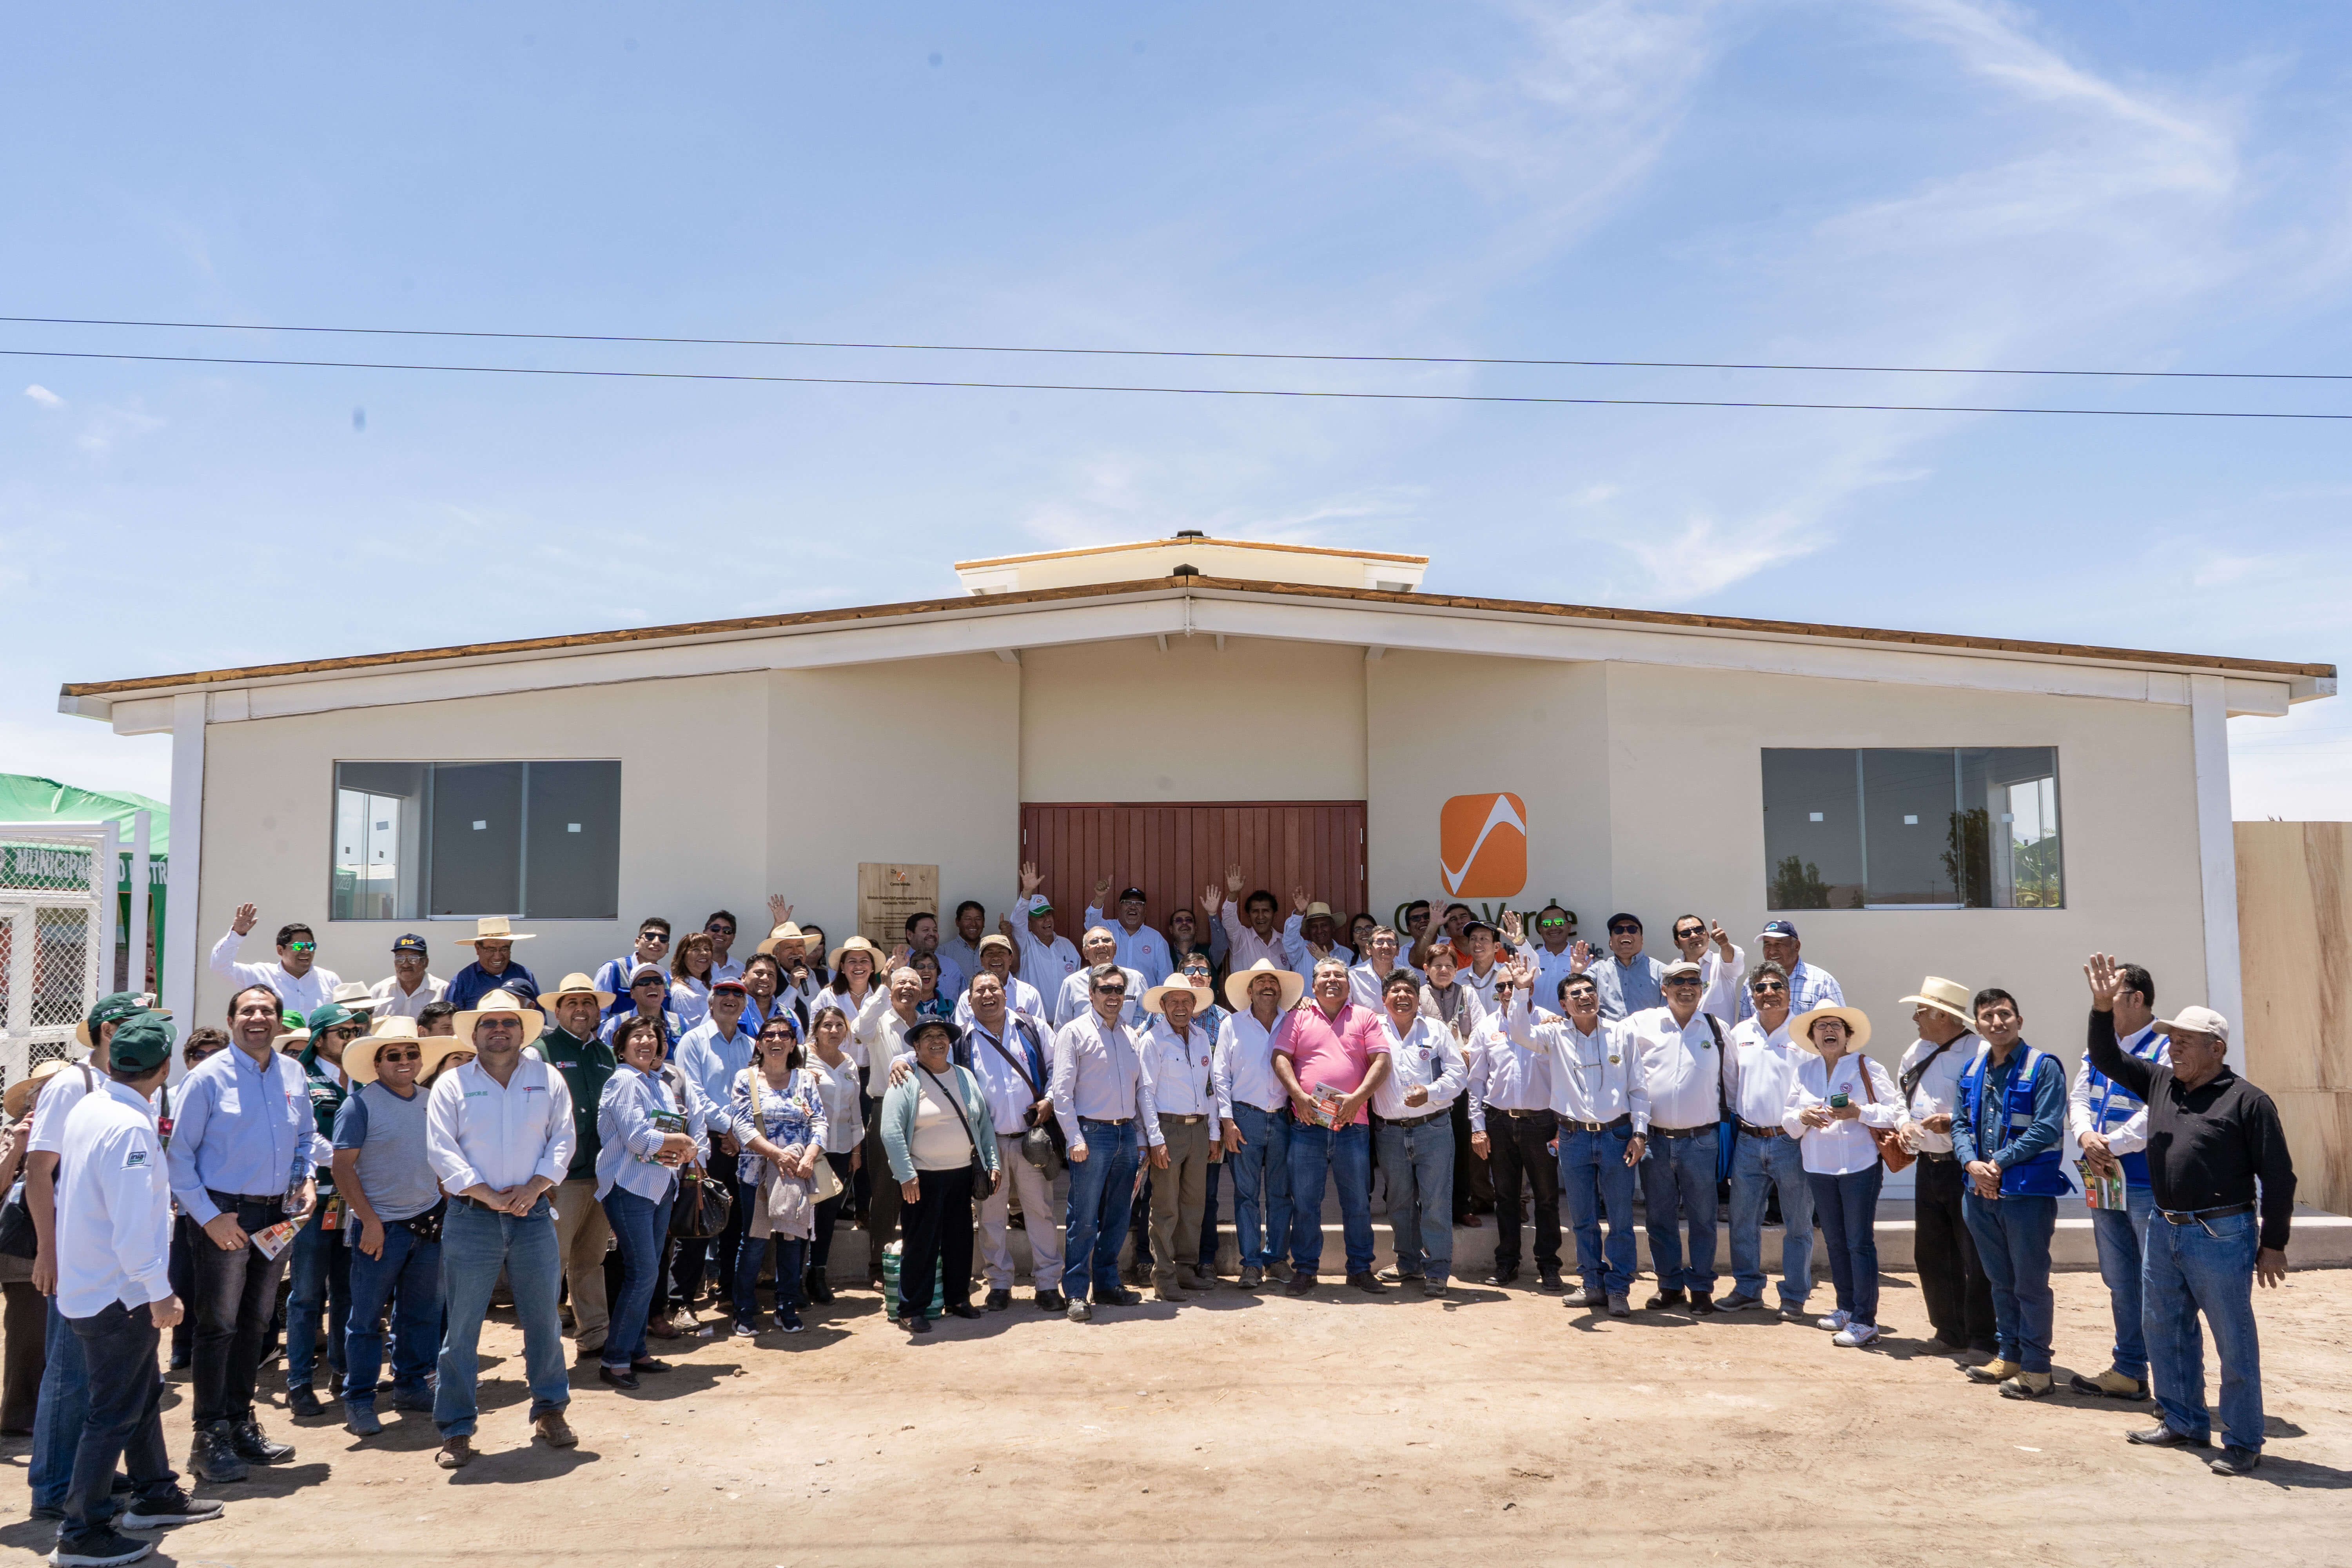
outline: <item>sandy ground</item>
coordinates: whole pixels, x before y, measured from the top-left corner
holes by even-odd
[[[1662,1312],[1613,1322],[1532,1294],[1460,1289],[1447,1304],[1394,1292],[1376,1301],[1327,1286],[1307,1301],[1223,1290],[1196,1305],[1104,1309],[1089,1326],[1036,1313],[1023,1288],[1013,1310],[911,1340],[884,1321],[873,1293],[846,1290],[805,1335],[692,1341],[671,1373],[626,1396],[575,1373],[576,1450],[527,1446],[517,1332],[504,1322],[486,1333],[484,1457],[455,1476],[434,1468],[430,1420],[386,1414],[386,1434],[361,1445],[331,1419],[297,1426],[278,1407],[265,1422],[300,1449],[293,1462],[224,1489],[225,1520],[166,1534],[155,1561],[218,1568],[458,1560],[521,1564],[771,1564],[1226,1560],[1276,1545],[1349,1561],[1804,1563],[2343,1563],[2352,1556],[2352,1270],[2297,1274],[2263,1303],[2271,1447],[2256,1477],[2224,1480],[2190,1458],[2124,1444],[2150,1407],[2064,1395],[2024,1405],[1966,1383],[1952,1362],[1916,1353],[1925,1328],[1910,1276],[1887,1276],[1883,1318],[1895,1333],[1884,1352],[1837,1351],[1819,1330],[1755,1314],[1705,1321]],[[2105,1365],[2106,1302],[2095,1276],[2059,1277],[2060,1371]],[[46,1551],[49,1529],[26,1521],[25,1439],[8,1439],[0,1465],[0,1549]],[[188,1446],[185,1374],[175,1374],[166,1424],[175,1458]]]

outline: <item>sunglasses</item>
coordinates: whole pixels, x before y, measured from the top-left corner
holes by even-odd
[[[715,936],[732,936],[737,933],[734,926],[720,924],[714,924],[705,927],[706,933]]]
[[[289,951],[298,954],[308,954],[315,952],[317,946],[315,941],[306,940],[294,940],[288,944]]]
[[[1697,988],[1702,983],[1697,977],[1679,976],[1668,979],[1664,983],[1669,988]]]
[[[421,1062],[421,1048],[403,1051],[378,1050],[376,1060],[379,1066],[406,1062]]]
[[[1122,985],[1098,985],[1093,988],[1096,994],[1123,996],[1126,993],[1126,987]]]
[[[1686,938],[1703,937],[1706,930],[1702,927],[1679,928],[1672,933],[1677,942]]]
[[[1537,923],[1540,929],[1554,929],[1564,927],[1568,922],[1563,919],[1556,917],[1540,920]]]
[[[1626,924],[1608,926],[1609,934],[1639,934],[1643,928],[1637,925]]]
[[[667,947],[671,940],[667,934],[641,933],[638,941],[655,945]]]

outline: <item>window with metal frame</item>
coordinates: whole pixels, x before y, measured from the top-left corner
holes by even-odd
[[[336,765],[330,917],[335,920],[407,920],[502,915],[537,920],[618,918],[620,762],[607,760],[483,760],[457,762],[339,762]]]
[[[2015,909],[2063,907],[2057,747],[1953,748],[1767,749],[1761,753],[1768,909]]]

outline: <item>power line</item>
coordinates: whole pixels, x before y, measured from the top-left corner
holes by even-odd
[[[826,385],[1003,390],[1372,401],[1826,411],[1856,411],[2260,420],[2352,421],[2352,413],[2194,410],[1987,405],[1945,405],[1751,400],[1591,397],[1302,389],[1171,386],[865,377],[804,376],[726,373],[369,362],[0,348],[0,356],[75,360],[278,367],[331,368],[492,374]]]
[[[509,331],[15,316],[0,316],[0,323],[496,340],[871,351],[1187,358],[1306,362],[1580,368],[1622,368],[1955,375],[1993,375],[2211,380],[2348,381],[2352,374],[1923,366],[1381,354],[1002,345]]]

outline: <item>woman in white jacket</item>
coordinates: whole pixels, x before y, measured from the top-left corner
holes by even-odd
[[[1817,1321],[1835,1334],[1834,1344],[1850,1348],[1868,1344],[1877,1337],[1878,1261],[1874,1237],[1874,1214],[1885,1171],[1871,1129],[1893,1130],[1903,1117],[1902,1100],[1886,1071],[1860,1052],[1871,1035],[1869,1019],[1857,1008],[1837,1006],[1814,1009],[1789,1020],[1789,1040],[1813,1054],[1801,1063],[1782,1123],[1796,1139],[1827,1249],[1835,1289],[1836,1310]]]

